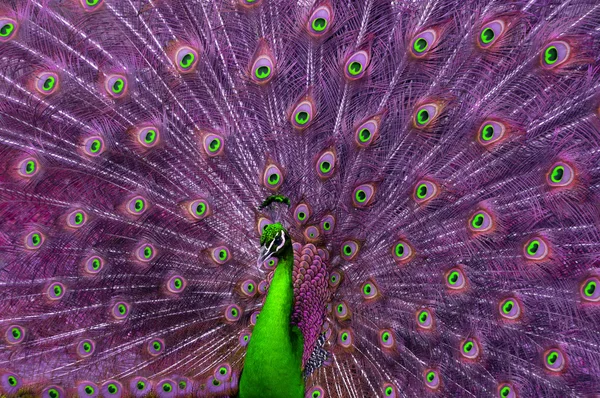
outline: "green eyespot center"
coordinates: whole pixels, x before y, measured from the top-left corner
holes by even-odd
[[[562,180],[564,173],[564,167],[562,166],[557,166],[552,170],[551,177],[552,182],[557,183],[558,183]]]
[[[95,392],[94,388],[88,385],[89,386],[86,386],[84,390],[85,390],[86,394],[91,395]]]
[[[342,341],[347,341],[348,339],[348,333],[344,332],[341,337]]]
[[[215,138],[210,142],[209,146],[209,150],[214,153],[215,152],[217,152],[221,146],[221,140],[217,138]]]
[[[427,185],[425,184],[420,184],[417,189],[417,197],[420,199],[422,199],[426,197],[427,193]]]
[[[147,260],[148,259],[152,256],[153,252],[152,248],[148,246],[147,245],[144,249],[144,256]]]
[[[121,304],[118,307],[118,312],[122,315],[124,315],[126,313],[127,309],[125,305]]]
[[[17,328],[13,328],[11,331],[12,336],[16,339],[19,339],[21,337],[21,333],[19,329]]]
[[[92,268],[95,270],[99,269],[101,264],[99,259],[96,258],[92,260]]]
[[[255,70],[255,74],[258,79],[264,79],[270,76],[271,72],[271,68],[268,66],[264,65],[259,67]]]
[[[315,18],[312,22],[312,29],[317,32],[321,32],[326,29],[327,24],[327,20],[324,18]]]
[[[473,228],[479,229],[483,225],[484,219],[484,215],[482,214],[476,214],[473,218],[471,224]]]
[[[52,398],[59,398],[59,394],[57,390],[55,389],[49,389],[48,392],[48,396]]]
[[[273,174],[271,174],[268,179],[270,185],[275,185],[280,181],[280,177],[279,174],[275,173]]]
[[[535,241],[530,242],[527,248],[527,250],[528,254],[533,256],[534,255],[536,254],[540,245],[540,244],[538,240],[533,240]]]
[[[235,317],[237,317],[238,313],[237,309],[233,308],[232,310],[231,308],[231,315]]]
[[[90,150],[92,153],[96,153],[100,151],[101,147],[101,143],[100,140],[96,139],[94,140],[93,140],[90,146]]]
[[[55,83],[55,78],[51,76],[44,81],[43,88],[45,91],[49,91],[54,87]]]
[[[82,224],[84,218],[82,213],[81,212],[77,212],[79,213],[76,213],[74,219],[75,217],[75,224],[78,225]]]
[[[494,128],[493,125],[489,124],[486,124],[482,130],[482,139],[485,141],[490,141],[493,137],[494,132]]]
[[[474,345],[473,344],[472,342],[468,342],[463,345],[463,350],[465,353],[469,353],[472,350]]]
[[[163,391],[167,392],[171,392],[172,391],[172,387],[170,383],[164,383],[162,387]]]
[[[391,387],[387,387],[385,391],[386,396],[391,396],[391,395],[393,392],[393,388]]]
[[[41,237],[40,234],[36,233],[34,233],[31,238],[31,240],[34,246],[36,246],[40,245],[41,241]]]
[[[214,384],[212,385],[218,386],[220,385],[220,381],[216,379],[213,379],[212,383]]]
[[[115,384],[109,384],[107,389],[110,394],[115,394],[118,390],[118,389]]]
[[[503,306],[503,312],[507,314],[510,313],[514,306],[514,305],[513,301],[507,301]]]
[[[13,376],[9,376],[8,379],[9,385],[13,386],[17,385],[17,379]]]
[[[345,245],[344,248],[344,252],[347,256],[348,255],[352,254],[352,247],[351,249],[350,245]]]
[[[182,283],[181,279],[178,278],[174,280],[174,285],[176,289],[180,289],[182,287]]]
[[[420,38],[415,41],[413,46],[414,50],[418,53],[422,53],[423,52],[427,49],[428,45],[427,41],[423,38]]]
[[[432,371],[430,371],[427,375],[427,379],[430,383],[431,382],[435,379],[435,373]]]
[[[301,111],[296,113],[295,118],[296,123],[300,125],[303,125],[307,123],[309,119],[309,115],[308,112],[305,111]]]
[[[93,6],[97,4],[100,0],[86,0],[86,4],[90,6]]]
[[[372,289],[370,284],[368,284],[364,286],[363,291],[366,295],[369,295],[370,294]]]
[[[139,381],[136,386],[137,386],[138,391],[139,390],[143,390],[145,387],[145,383],[143,381]]]
[[[371,131],[369,129],[365,128],[364,127],[361,131],[360,129],[359,138],[362,143],[366,142],[370,139],[371,135]]]
[[[197,215],[203,215],[206,209],[206,205],[204,203],[200,203],[196,206],[196,210],[195,211]]]
[[[420,322],[422,323],[426,322],[426,321],[428,317],[428,316],[427,312],[423,311],[423,313],[422,311],[419,317]]]
[[[179,388],[183,390],[186,389],[187,385],[188,384],[184,381],[180,381],[179,384]]]
[[[195,55],[193,53],[189,52],[183,56],[180,62],[180,66],[185,69],[189,68],[193,63],[195,59]]]
[[[449,276],[448,279],[449,283],[453,285],[456,284],[459,278],[459,274],[457,271],[453,271]]]
[[[330,172],[331,166],[330,162],[324,161],[320,163],[320,170],[324,173]]]
[[[556,47],[554,46],[549,46],[545,51],[544,59],[546,63],[546,64],[551,65],[557,62],[558,60],[558,51]]]
[[[510,387],[506,386],[501,389],[501,393],[502,397],[506,397],[510,394],[511,390]]]
[[[390,334],[386,332],[382,335],[382,339],[385,343],[386,342],[389,340],[390,336]]]
[[[594,281],[589,281],[591,282],[588,282],[584,290],[586,295],[588,297],[593,295],[596,289],[597,285],[598,284]]]
[[[153,130],[148,130],[145,136],[144,141],[147,143],[152,143],[154,140],[156,136],[156,132]]]
[[[425,109],[422,109],[418,112],[417,116],[417,120],[418,124],[422,125],[428,122],[430,118],[429,112]]]
[[[31,160],[26,163],[26,174],[31,174],[35,171],[36,165],[34,161]]]
[[[221,260],[225,260],[227,257],[227,251],[225,249],[221,249],[219,252],[219,259]]]
[[[330,230],[331,226],[329,222],[326,222],[323,224],[323,228],[326,230]]]
[[[547,362],[549,365],[553,365],[558,359],[558,354],[555,352],[553,351],[549,353],[547,357]]]
[[[488,44],[489,43],[494,39],[495,35],[494,31],[490,28],[485,28],[481,33],[481,40],[484,44]]]
[[[405,249],[403,243],[398,243],[395,248],[395,253],[397,257],[402,257],[404,254]]]
[[[86,342],[86,343],[83,344],[83,348],[85,352],[90,352],[91,348],[91,344]]]
[[[13,32],[14,28],[14,24],[9,22],[7,22],[1,27],[0,28],[0,37],[8,37]]]
[[[364,203],[366,200],[367,196],[365,191],[363,190],[358,190],[356,193],[355,197],[358,203]]]
[[[227,373],[227,369],[225,367],[221,367],[219,370],[219,372],[221,375],[225,375]]]
[[[319,398],[320,396],[320,392],[316,391],[315,390],[312,394],[312,397],[315,398]]]
[[[351,62],[348,67],[348,71],[351,75],[355,76],[361,73],[363,69],[363,65],[359,62],[353,61],[355,62]]]
[[[306,214],[303,212],[299,212],[298,215],[298,219],[300,220],[304,220],[306,218]]]
[[[123,79],[119,78],[113,83],[112,87],[112,91],[117,94],[123,91],[125,85]]]

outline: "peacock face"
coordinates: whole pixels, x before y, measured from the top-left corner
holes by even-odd
[[[274,256],[276,257],[280,254],[287,248],[291,247],[292,244],[290,236],[283,226],[280,223],[268,224],[264,229],[260,240],[261,246],[261,250],[258,262],[259,265],[261,265],[270,258]]]

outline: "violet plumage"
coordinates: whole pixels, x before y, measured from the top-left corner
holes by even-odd
[[[262,396],[288,396],[326,397],[600,397],[600,119],[600,7],[595,0],[494,1],[490,0],[357,1],[221,0],[3,0],[0,13],[0,395],[57,397],[180,396],[255,396],[259,384]],[[283,353],[288,348],[295,358],[279,363],[263,353]],[[276,385],[278,377],[305,385]],[[286,333],[267,332],[281,324]]]

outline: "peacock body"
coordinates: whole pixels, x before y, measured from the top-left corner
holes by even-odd
[[[1,0],[0,11],[0,395],[8,397],[344,397],[600,397],[600,75],[600,4],[595,0],[425,0],[419,1],[255,0]]]

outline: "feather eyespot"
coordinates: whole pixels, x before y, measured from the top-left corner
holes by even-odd
[[[250,340],[251,334],[248,330],[244,330],[240,333],[239,338],[239,342],[240,346],[245,347],[246,347]]]
[[[424,204],[433,199],[438,195],[439,191],[437,184],[431,181],[427,180],[421,180],[416,183],[414,194],[413,192],[413,199],[419,204]]]
[[[102,385],[101,392],[103,397],[108,397],[121,398],[121,396],[123,392],[123,388],[121,383],[115,380],[109,380]]]
[[[318,386],[313,386],[307,393],[305,397],[306,398],[325,398],[325,393],[323,388],[322,387],[317,385]]]
[[[241,318],[242,312],[243,314],[242,309],[238,306],[234,304],[228,306],[225,310],[225,319],[229,322],[236,322]]]
[[[194,49],[188,46],[182,46],[176,50],[175,55],[175,62],[177,70],[181,73],[187,73],[192,72],[195,68],[198,62],[198,52]]]
[[[59,78],[57,73],[52,72],[42,72],[36,79],[35,87],[38,92],[44,96],[52,94],[58,89],[59,82]]]
[[[376,190],[374,184],[362,184],[355,188],[353,192],[353,205],[358,208],[363,208],[369,206],[372,202],[374,198]]]
[[[426,127],[432,123],[436,118],[440,110],[440,105],[433,103],[430,103],[419,106],[417,109],[414,116],[413,123],[415,127],[421,129]]]
[[[306,239],[310,241],[314,241],[318,239],[320,235],[320,231],[319,230],[316,226],[310,226],[305,229],[303,234]]]
[[[514,387],[509,383],[501,383],[498,387],[498,394],[500,398],[517,398],[517,395]]]
[[[430,52],[433,47],[437,44],[438,35],[434,29],[428,29],[419,34],[415,36],[411,43],[410,50],[412,55],[418,58],[423,57]]]
[[[446,286],[450,289],[454,291],[459,291],[465,289],[467,284],[467,279],[462,269],[458,267],[455,267],[446,272],[445,276],[445,280]]]
[[[265,170],[263,174],[263,183],[265,187],[272,190],[276,190],[282,185],[284,180],[283,174],[277,165],[271,164]]]
[[[66,395],[64,389],[59,386],[55,385],[53,385],[46,387],[42,392],[42,398],[61,398],[66,397]]]
[[[228,363],[223,363],[216,366],[213,372],[213,376],[218,380],[224,382],[230,379],[231,377],[232,372],[232,368],[230,364]]]
[[[8,344],[12,345],[21,343],[24,339],[26,334],[25,330],[22,326],[18,325],[12,325],[10,326],[9,326],[5,333],[5,340],[6,340]]]
[[[335,218],[331,215],[326,215],[321,221],[320,225],[322,230],[325,235],[331,234],[333,231],[335,227]]]
[[[245,280],[241,283],[240,288],[242,294],[247,297],[254,297],[257,293],[257,285],[255,281],[251,279],[246,279],[248,280]]]
[[[165,346],[164,340],[159,338],[155,338],[150,340],[146,343],[146,351],[152,356],[157,356],[163,353]]]
[[[261,39],[251,62],[250,71],[250,77],[253,82],[260,85],[268,83],[275,76],[276,70],[276,63],[270,47],[266,40]]]
[[[56,301],[62,299],[66,293],[66,289],[65,285],[59,282],[54,282],[47,287],[46,291],[46,295],[48,299],[52,301]]]
[[[294,218],[297,223],[301,225],[303,225],[307,221],[311,214],[310,208],[306,204],[302,203],[302,204],[297,205],[294,211]]]
[[[167,281],[166,286],[167,290],[171,293],[177,294],[182,293],[185,289],[187,285],[187,282],[185,278],[184,278],[180,275],[172,275]]]
[[[255,7],[261,4],[262,0],[238,0],[238,2],[242,7],[247,8]]]
[[[84,269],[86,273],[92,274],[96,274],[100,272],[104,266],[104,260],[100,257],[95,255],[90,257],[86,260]]]
[[[155,245],[149,244],[151,243],[146,243],[141,245],[135,250],[135,255],[138,260],[145,263],[151,262],[156,256],[157,252],[154,246]]]
[[[18,26],[17,22],[13,19],[5,17],[0,18],[0,42],[5,42],[11,40],[16,34]]]
[[[338,333],[337,340],[337,344],[342,347],[347,349],[348,348],[352,347],[353,343],[353,336],[352,332],[348,329],[341,329]]]
[[[86,358],[92,356],[95,351],[95,349],[96,345],[94,341],[90,339],[84,339],[79,342],[77,346],[77,355],[82,358]]]
[[[82,210],[78,209],[78,210],[73,211],[67,215],[66,222],[68,227],[75,229],[79,228],[85,225],[88,219],[88,216],[86,212]]]
[[[487,211],[483,210],[479,210],[473,214],[470,218],[468,223],[468,227],[471,232],[481,233],[485,233],[491,231],[494,226],[494,221],[491,215]]]
[[[332,9],[326,5],[319,7],[312,13],[307,22],[306,27],[307,30],[310,35],[315,38],[324,36],[331,28],[333,21],[333,17],[334,15]]]
[[[315,107],[313,103],[310,99],[305,99],[297,104],[292,111],[290,120],[294,128],[299,130],[303,130],[309,126],[312,122],[316,111]]]
[[[134,377],[130,382],[129,387],[130,391],[134,394],[135,397],[144,397],[150,392],[152,388],[152,384],[147,378],[141,377]]]
[[[470,338],[462,341],[460,345],[460,352],[463,357],[470,360],[474,360],[478,358],[481,352],[481,349],[478,341],[474,338]]]
[[[339,271],[335,270],[331,272],[329,278],[329,286],[333,288],[337,287],[341,282],[342,278],[342,274]]]
[[[557,162],[552,165],[550,169],[546,175],[546,181],[549,186],[553,188],[559,188],[569,187],[575,178],[575,171],[572,166],[564,162]]]
[[[431,310],[430,310],[426,308],[424,309],[418,310],[416,314],[417,324],[418,327],[425,330],[429,330],[433,328],[434,320]]]
[[[32,177],[39,172],[39,165],[38,160],[32,157],[28,157],[20,162],[17,168],[17,171],[20,176],[28,178]]]
[[[206,154],[210,157],[215,157],[222,154],[224,150],[224,140],[223,136],[215,133],[204,134],[203,141],[203,147]]]
[[[334,150],[327,150],[320,155],[317,161],[316,168],[317,173],[320,178],[325,179],[330,177],[333,175],[335,168],[336,156]]]
[[[211,250],[211,256],[214,262],[218,264],[218,265],[222,265],[226,263],[230,260],[231,256],[230,251],[226,246],[220,246]]]
[[[147,202],[145,198],[139,195],[132,198],[127,202],[126,209],[130,214],[135,215],[142,215],[147,209]]]
[[[378,332],[379,338],[379,343],[382,348],[388,350],[393,348],[395,344],[395,339],[393,331],[389,329],[383,329]]]
[[[557,348],[547,350],[544,354],[544,365],[546,369],[552,372],[561,372],[566,366],[567,362],[567,358],[565,354],[561,350]]]
[[[482,48],[486,49],[494,45],[504,33],[506,26],[503,20],[498,19],[487,23],[481,29],[478,41],[478,45]]]
[[[589,302],[600,302],[600,278],[594,276],[587,279],[581,284],[580,291],[580,295],[583,300]]]
[[[25,238],[25,247],[28,249],[32,250],[36,250],[40,248],[44,242],[45,241],[45,237],[41,232],[37,231],[31,231]]]
[[[341,246],[341,257],[347,261],[350,261],[354,259],[357,255],[359,251],[359,245],[356,241],[350,240],[346,241],[344,241]]]
[[[335,317],[341,322],[350,319],[351,315],[351,311],[350,310],[345,302],[340,302],[335,306],[334,313]]]
[[[504,138],[506,131],[506,126],[502,123],[497,121],[489,120],[482,124],[480,128],[477,136],[477,140],[480,145],[486,147],[499,142]]]
[[[408,242],[404,240],[399,240],[401,241],[396,242],[392,248],[392,252],[395,260],[398,264],[404,264],[410,261],[414,256],[414,252],[412,246]]]
[[[541,57],[541,63],[543,68],[548,70],[553,69],[559,66],[568,60],[571,51],[571,47],[567,42],[563,41],[553,41],[545,46],[542,52]]]
[[[345,63],[344,70],[344,74],[347,80],[357,80],[363,77],[370,62],[370,54],[366,51],[359,51],[349,56]]]
[[[441,384],[441,379],[439,373],[436,369],[429,369],[425,370],[424,375],[425,385],[430,389],[435,390],[439,389],[439,388]]]
[[[374,117],[365,121],[358,126],[355,131],[355,141],[358,146],[364,148],[370,146],[379,135],[380,117]]]
[[[541,237],[534,237],[527,241],[523,247],[523,251],[524,257],[528,260],[541,261],[547,258],[549,253],[549,247],[545,240]]]
[[[140,129],[137,134],[137,142],[145,148],[151,148],[157,145],[159,141],[160,135],[159,130],[154,126],[149,126]]]
[[[500,301],[498,306],[498,310],[501,317],[508,320],[516,320],[521,316],[522,312],[521,305],[519,301],[513,297],[509,297]]]
[[[117,301],[113,306],[111,312],[112,315],[115,320],[124,320],[129,316],[130,310],[130,304],[124,301]]]
[[[124,97],[127,92],[127,79],[124,75],[118,74],[112,74],[107,77],[105,81],[105,89],[108,95],[114,99],[118,99]]]
[[[362,284],[361,289],[361,294],[364,299],[368,301],[372,301],[380,297],[381,295],[377,286],[372,280],[368,280]]]
[[[22,383],[21,379],[17,374],[13,373],[3,373],[0,377],[0,387],[3,391],[11,395],[16,394],[21,387],[22,389]]]
[[[189,204],[188,209],[189,214],[196,220],[201,220],[207,217],[210,213],[210,206],[207,200],[203,199],[196,199]]]
[[[78,384],[77,390],[77,394],[79,397],[83,397],[92,398],[98,397],[99,394],[98,387],[96,384],[90,381],[83,381]]]
[[[86,139],[83,144],[83,149],[86,155],[93,157],[98,156],[104,152],[105,146],[103,138],[99,136],[93,136]]]
[[[98,9],[102,4],[104,0],[80,0],[80,4],[81,4],[85,11],[94,11]]]

